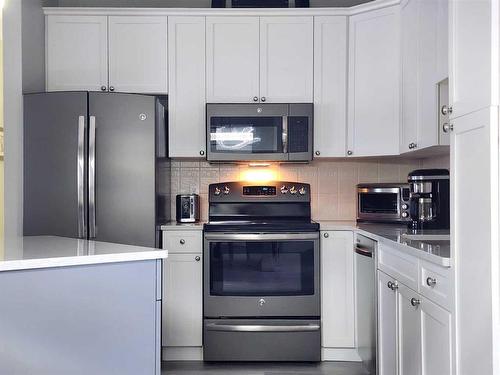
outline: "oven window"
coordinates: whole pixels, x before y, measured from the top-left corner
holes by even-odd
[[[360,205],[360,212],[365,213],[374,213],[393,214],[397,214],[398,210],[398,194],[394,193],[364,193],[359,195]]]
[[[253,241],[239,242],[210,242],[210,294],[218,296],[285,296],[314,295],[314,241],[275,241],[269,242]]]
[[[283,153],[282,130],[282,117],[212,117],[210,121],[210,144],[211,152],[234,153]]]

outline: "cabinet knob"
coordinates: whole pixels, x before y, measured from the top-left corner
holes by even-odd
[[[109,89],[109,91],[114,92],[112,91],[116,91],[115,90],[114,86],[110,86]]]
[[[327,233],[325,233],[323,234],[324,238],[328,238],[329,236],[329,234]]]
[[[437,281],[436,279],[431,277],[427,277],[426,282],[427,285],[431,287],[434,287],[436,285]]]
[[[413,142],[409,144],[409,149],[415,149],[417,146],[417,144]]]
[[[103,85],[102,87],[101,85],[101,91],[106,91],[107,87]]]
[[[441,108],[441,114],[445,116],[452,113],[453,112],[453,108],[451,106],[443,105]]]
[[[410,302],[412,306],[417,307],[421,302],[420,300],[415,298],[411,298]]]
[[[200,261],[201,257],[200,259],[200,256],[196,256],[195,259],[195,261],[198,261],[196,262]]]
[[[257,102],[258,101],[258,97],[256,96],[254,96],[253,99],[254,102]]]
[[[205,151],[204,150],[200,150],[199,154],[202,156],[205,155]]]
[[[394,283],[391,281],[390,280],[387,284],[387,287],[392,290],[393,286]]]
[[[320,151],[315,151],[315,155],[318,156],[320,155]]]
[[[266,101],[266,97],[261,97],[261,101],[264,102]]]
[[[347,155],[350,155],[348,156],[353,155],[353,151],[349,150],[347,151]]]
[[[180,239],[180,241],[179,241],[181,245],[184,245],[185,244],[185,240],[184,239]]]
[[[392,282],[391,289],[391,290],[395,291],[397,290],[399,286],[397,282]]]
[[[443,132],[446,133],[453,131],[453,124],[449,123],[444,123],[443,126]]]

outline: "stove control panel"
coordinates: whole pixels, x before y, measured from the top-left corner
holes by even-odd
[[[304,183],[277,181],[261,184],[255,184],[243,182],[226,182],[210,184],[209,189],[209,202],[224,202],[228,203],[249,202],[310,202],[310,185]]]
[[[276,187],[274,186],[243,186],[243,195],[261,196],[264,195],[276,195]]]

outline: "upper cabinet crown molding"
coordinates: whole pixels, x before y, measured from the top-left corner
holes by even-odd
[[[305,16],[328,15],[339,15],[348,16],[371,11],[377,9],[399,4],[401,0],[376,0],[370,2],[351,7],[335,8],[331,7],[325,8],[271,8],[267,9],[249,8],[162,8],[124,8],[112,7],[108,8],[104,7],[44,7],[44,15],[50,15],[130,15],[147,16],[154,15],[177,16],[284,16]]]

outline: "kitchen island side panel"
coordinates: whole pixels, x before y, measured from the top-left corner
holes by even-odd
[[[157,317],[157,260],[142,261],[0,272],[0,374],[63,374],[83,375],[118,374],[122,375],[151,374],[159,373],[158,340],[160,328]]]

